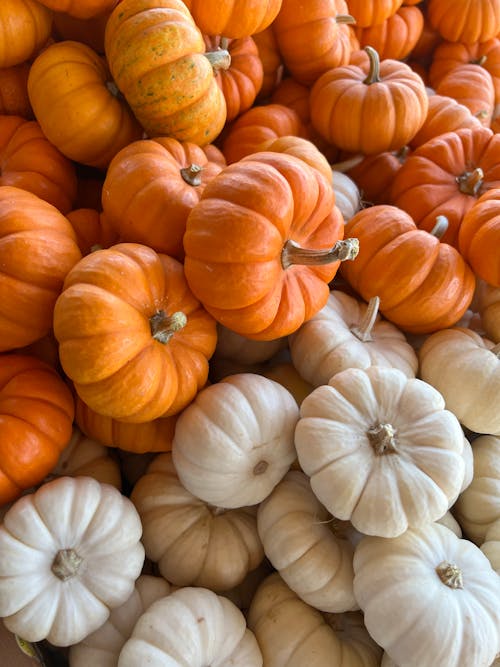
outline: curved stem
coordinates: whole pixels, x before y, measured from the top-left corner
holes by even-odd
[[[327,250],[318,250],[301,247],[292,240],[288,240],[283,247],[282,256],[282,265],[285,270],[293,265],[322,265],[329,264],[334,262],[355,259],[359,251],[359,240],[356,238],[349,238],[341,241],[337,241],[333,247]]]
[[[380,59],[377,51],[373,47],[367,46],[364,49],[369,57],[370,65],[369,71],[367,76],[363,81],[366,85],[370,85],[377,82],[380,82]]]
[[[460,192],[473,196],[477,196],[479,190],[483,184],[484,172],[479,166],[473,170],[465,172],[456,178]]]
[[[449,224],[448,219],[443,215],[438,215],[436,218],[436,222],[434,226],[430,232],[430,234],[434,236],[438,239],[441,239],[447,231]]]
[[[153,338],[164,344],[166,344],[176,332],[182,329],[187,323],[186,315],[180,311],[175,312],[170,316],[166,315],[165,311],[161,310],[155,313],[150,319],[150,327]]]
[[[190,164],[189,166],[181,169],[180,172],[181,176],[186,183],[193,186],[197,186],[201,185],[201,174],[203,167],[199,165],[195,164]]]
[[[359,326],[352,327],[351,332],[358,337],[357,338],[363,342],[369,342],[373,340],[371,332],[377,318],[380,302],[379,296],[375,296],[370,299],[365,311],[364,315]]]
[[[330,165],[333,170],[341,172],[345,172],[355,167],[364,160],[366,156],[359,154],[340,162],[334,163]]]
[[[463,589],[463,582],[462,571],[457,565],[444,561],[436,567],[436,572],[443,583],[453,589]]]
[[[53,561],[51,568],[52,571],[60,580],[65,581],[76,575],[83,560],[76,552],[74,549],[63,549],[58,551]]]
[[[473,58],[470,62],[471,64],[475,64],[481,66],[483,66],[486,62],[488,58],[487,54],[484,54],[478,58],[474,59]]]
[[[213,51],[205,52],[205,56],[209,61],[215,73],[216,72],[222,69],[226,70],[230,68],[231,62],[231,57],[228,50],[220,48]]]
[[[352,15],[346,14],[340,14],[342,15],[337,15],[335,18],[335,22],[338,24],[356,24],[356,20]]]

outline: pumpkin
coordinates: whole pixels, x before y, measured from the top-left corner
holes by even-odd
[[[287,389],[293,396],[299,406],[304,398],[312,391],[314,387],[302,378],[293,364],[289,361],[271,361],[270,365],[262,367],[258,372],[266,377],[279,383]]]
[[[429,0],[426,11],[431,25],[445,40],[452,42],[460,42],[466,44],[473,44],[477,42],[484,42],[496,36],[500,31],[500,5],[498,0]],[[461,20],[457,20],[457,16],[461,16]]]
[[[140,138],[142,130],[122,99],[117,96],[116,88],[110,77],[105,61],[90,47],[80,42],[68,40],[53,43],[41,52],[31,65],[28,80],[28,94],[35,116],[48,140],[67,157],[83,164],[105,169],[114,155],[127,144]]]
[[[357,155],[340,165],[334,165],[334,169],[344,172],[355,182],[360,192],[362,204],[361,208],[371,205],[386,204],[388,200],[388,194],[396,173],[404,163],[411,151],[407,145],[396,151],[387,151],[367,156]]]
[[[441,518],[437,520],[437,522],[451,530],[457,537],[462,538],[462,531],[460,526],[454,517],[451,511],[447,511]]]
[[[312,85],[320,75],[331,68],[347,64],[352,49],[349,33],[349,24],[355,21],[349,14],[348,6],[345,0],[331,0],[327,3],[320,0],[311,0],[305,5],[298,0],[286,0],[282,5],[280,11],[273,23],[273,30],[285,67],[296,81],[307,86]]]
[[[79,208],[68,212],[66,216],[71,224],[76,235],[77,243],[82,255],[86,255],[97,249],[107,248],[119,242],[115,229],[111,227],[107,217],[103,212],[96,209],[88,208]]]
[[[0,46],[0,68],[8,67],[21,64],[35,56],[48,39],[51,33],[53,18],[52,12],[46,7],[36,0],[4,0],[1,5],[0,12],[0,28],[2,35],[2,40]]]
[[[357,599],[364,614],[364,621],[370,634],[377,643],[385,649],[397,665],[412,667],[435,664],[445,667],[461,667],[465,665],[490,665],[495,657],[500,643],[499,629],[500,625],[500,579],[492,569],[485,555],[471,542],[458,538],[450,529],[435,523],[429,523],[419,528],[411,529],[396,538],[365,537],[357,546],[354,554],[354,588]],[[474,612],[474,624],[469,620],[472,608]]]
[[[379,205],[359,211],[345,226],[345,234],[359,239],[360,251],[354,262],[343,263],[341,274],[355,291],[366,301],[375,296],[380,297],[380,311],[384,317],[406,332],[415,333],[428,333],[455,324],[465,312],[472,300],[475,284],[474,274],[458,252],[451,246],[439,241],[440,234],[446,227],[446,220],[439,219],[434,234],[418,229],[410,216],[398,207],[389,205]]]
[[[70,211],[76,199],[77,193],[77,179],[76,170],[72,162],[59,151],[45,136],[38,122],[26,120],[19,116],[0,115],[0,185],[9,185],[31,192],[54,206],[64,214]]]
[[[89,477],[61,477],[39,487],[33,494],[22,496],[7,512],[0,527],[0,614],[7,629],[30,641],[47,640],[55,646],[68,646],[82,640],[106,621],[111,609],[123,604],[133,591],[134,583],[140,574],[144,559],[144,549],[140,541],[141,522],[131,501],[110,485],[101,483]]]
[[[20,188],[5,185],[0,187],[0,351],[10,350],[28,345],[48,334],[51,329],[54,305],[62,289],[65,276],[81,257],[74,232],[68,220],[53,206],[32,193]]]
[[[208,359],[213,353],[216,342],[215,322],[200,305],[187,287],[181,262],[139,244],[121,243],[108,249],[98,250],[84,257],[66,277],[64,288],[57,300],[54,310],[54,335],[58,341],[61,364],[68,377],[73,381],[77,394],[94,411],[117,420],[139,423],[174,414],[187,405],[205,383],[208,375]]]
[[[279,152],[297,157],[305,162],[310,166],[320,171],[329,182],[332,178],[332,171],[329,162],[323,153],[318,149],[314,143],[305,138],[293,136],[285,136],[263,142],[258,148],[258,151],[266,151]]]
[[[420,377],[435,387],[443,396],[448,407],[465,427],[476,433],[500,435],[500,413],[498,409],[498,398],[500,390],[500,348],[470,329],[459,327],[437,331],[425,340],[419,351]]]
[[[148,575],[142,575],[136,580],[133,592],[122,605],[113,609],[105,623],[99,628],[84,639],[70,647],[68,655],[70,667],[87,667],[91,664],[95,667],[105,667],[113,665],[117,665],[119,654],[126,640],[128,640],[137,621],[150,605],[158,599],[165,597],[171,592],[172,588],[168,582],[160,577]]]
[[[334,374],[351,367],[366,368],[373,366],[398,367],[408,377],[415,377],[418,365],[417,355],[407,341],[404,334],[391,323],[381,319],[378,313],[379,298],[374,296],[368,305],[341,291],[334,291],[330,295],[324,308],[289,337],[289,343],[292,361],[301,375],[315,387],[327,383]]]
[[[277,354],[287,346],[287,338],[285,337],[267,341],[255,341],[247,338],[219,324],[217,326],[217,343],[213,359],[218,358],[226,359],[245,364],[255,364],[270,360],[273,356]]]
[[[382,22],[363,27],[356,23],[354,31],[361,47],[370,46],[377,51],[381,60],[388,59],[402,60],[409,55],[418,41],[423,30],[424,22],[424,15],[417,6],[401,6],[396,12]]]
[[[477,287],[474,299],[476,303],[476,308],[480,315],[482,328],[489,339],[496,343],[500,343],[500,289],[487,284],[481,280],[477,280]]]
[[[122,0],[115,8],[107,21],[105,33],[105,54],[114,81],[149,137],[169,136],[181,141],[188,141],[202,146],[212,142],[222,130],[226,120],[226,106],[224,96],[215,79],[214,67],[227,67],[229,63],[227,52],[212,53],[210,57],[206,57],[203,35],[184,2],[180,0]]]
[[[198,498],[215,506],[229,509],[254,505],[266,498],[288,470],[296,455],[293,435],[299,412],[295,399],[281,384],[256,374],[241,373],[229,376],[220,381],[201,390],[193,402],[178,416],[172,448],[173,461],[179,478],[184,487]]]
[[[0,68],[0,114],[18,115],[27,119],[33,116],[27,90],[27,83],[30,66],[29,62],[26,61],[15,65]]]
[[[41,482],[55,467],[62,451],[69,444],[72,433],[72,424],[74,416],[74,404],[70,390],[56,371],[46,363],[31,356],[23,354],[2,354],[0,366],[0,425],[1,434],[0,458],[1,462],[0,475],[0,505],[10,502],[20,496],[23,491]]]
[[[192,667],[203,667],[207,665],[239,665],[246,667],[262,667],[263,663],[260,649],[252,632],[247,628],[245,618],[240,610],[229,600],[208,589],[200,587],[185,587],[174,591],[169,595],[153,602],[139,618],[130,637],[125,643],[119,655],[118,667],[136,667],[141,664],[162,665],[183,663]]]
[[[493,569],[500,575],[500,516],[489,528],[485,536],[485,540],[481,546],[481,550],[487,557]]]
[[[248,615],[248,625],[254,632],[262,652],[266,667],[303,667],[308,664],[317,667],[379,667],[382,651],[371,638],[364,626],[361,612],[341,613],[337,614],[327,613],[323,614],[303,601],[287,585],[277,572],[267,577],[259,586],[252,601]]]
[[[495,106],[495,91],[492,77],[486,69],[477,64],[467,63],[455,67],[442,77],[435,89],[436,94],[450,97],[467,107],[482,125],[489,128],[492,120]]]
[[[239,39],[228,39],[224,37],[204,35],[205,44],[208,52],[226,48],[230,57],[230,64],[228,68],[215,70],[216,80],[224,95],[227,110],[226,122],[230,122],[252,106],[262,86],[264,74],[262,62],[259,56],[259,52],[256,44],[251,36],[246,36]]]
[[[500,259],[498,251],[500,244],[500,188],[495,188],[484,192],[465,215],[459,230],[458,241],[459,250],[477,276],[490,285],[496,287],[500,287]]]
[[[391,16],[395,14],[403,3],[403,0],[349,0],[349,10],[355,19],[356,26],[365,27],[381,24]]]
[[[335,195],[335,202],[341,213],[344,221],[348,221],[362,208],[361,193],[356,183],[351,177],[336,169],[332,169],[332,182]]]
[[[172,462],[172,454],[166,453],[158,456],[151,462],[145,474],[137,481],[130,496],[140,516],[143,527],[142,541],[148,558],[155,563],[164,578],[177,586],[202,586],[217,592],[228,590],[241,583],[247,574],[261,563],[264,557],[264,551],[257,531],[256,506],[227,510],[207,504],[187,491],[181,483]]]
[[[327,384],[316,388],[302,402],[295,434],[295,442],[300,466],[310,478],[312,490],[329,512],[340,519],[348,520],[362,534],[396,537],[409,528],[440,518],[460,491],[464,477],[464,437],[457,418],[445,406],[444,399],[432,386],[419,379],[408,378],[398,369],[372,366],[366,369],[349,368],[334,375]]]
[[[147,245],[160,253],[164,253],[182,260],[184,254],[182,241],[189,212],[198,201],[206,185],[225,165],[225,160],[221,152],[214,146],[202,148],[190,142],[180,142],[170,136],[133,142],[118,152],[107,169],[102,191],[102,206],[107,221],[122,241],[140,243]]]
[[[258,567],[251,571],[239,585],[221,594],[233,602],[246,615],[250,606],[251,602],[256,591],[261,582],[270,574],[274,571],[268,560],[264,559]]]
[[[329,183],[318,171],[292,155],[270,152],[258,152],[228,166],[207,185],[198,204],[194,207],[188,217],[184,239],[186,279],[193,293],[219,323],[249,338],[267,340],[288,335],[323,307],[329,294],[328,284],[337,271],[340,258],[351,258],[357,251],[357,243],[349,240],[340,243],[343,233],[343,219],[334,204],[334,193]]]
[[[252,38],[257,47],[263,70],[263,80],[261,88],[257,96],[258,100],[267,99],[282,79],[284,67],[278,45],[271,25],[263,30],[252,35]]]
[[[195,23],[205,33],[212,35],[223,35],[228,38],[243,38],[262,31],[272,24],[282,5],[282,0],[234,0],[229,3],[208,2],[207,0],[186,0],[185,3],[194,19]]]
[[[456,247],[460,224],[465,214],[483,192],[500,185],[500,137],[484,126],[460,129],[439,135],[422,145],[411,154],[394,177],[390,194],[390,203],[409,213],[419,228],[429,231],[434,227],[437,214],[445,216],[449,224],[442,240]]]
[[[289,472],[266,499],[259,504],[257,519],[258,532],[267,557],[286,583],[304,602],[321,611],[336,613],[358,609],[352,590],[353,572],[352,567],[353,547],[347,540],[336,538],[329,525],[330,515],[322,506],[312,491],[307,478],[302,472],[294,470]]]
[[[453,514],[460,524],[466,536],[478,545],[482,544],[491,525],[495,523],[500,516],[500,436],[483,435],[476,438],[473,442],[474,476],[471,483],[460,495],[453,507]]]
[[[88,18],[79,18],[71,15],[65,12],[58,11],[54,12],[53,23],[53,36],[56,41],[72,40],[85,43],[99,54],[104,55],[104,41],[105,27],[111,11],[118,2],[114,2],[110,8],[102,13]]]
[[[79,19],[89,19],[110,11],[121,1],[119,0],[84,0],[84,3],[80,0],[39,0],[40,3],[56,12],[64,13]]]
[[[380,61],[377,52],[368,45],[365,49],[370,59],[369,69],[363,66],[347,65],[330,69],[319,77],[312,87],[310,100],[312,125],[323,138],[344,150],[371,155],[385,151],[398,150],[408,143],[421,127],[427,114],[428,98],[423,81],[409,66],[400,61],[388,59]]]

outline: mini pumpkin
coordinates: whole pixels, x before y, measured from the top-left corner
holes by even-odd
[[[33,57],[49,38],[52,29],[53,17],[52,11],[36,0],[3,0],[0,9],[0,24],[2,36],[0,48],[0,67],[4,68],[23,63]]]
[[[493,569],[500,575],[500,517],[493,523],[492,523],[487,532],[483,543],[480,547],[482,552],[486,555]]]

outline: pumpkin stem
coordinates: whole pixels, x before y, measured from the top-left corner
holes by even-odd
[[[337,15],[335,18],[335,22],[339,24],[356,24],[356,20],[352,15],[346,14],[340,14],[342,15]]]
[[[108,91],[116,98],[117,98],[121,97],[121,93],[115,82],[111,80],[107,81],[106,81],[105,85]]]
[[[181,176],[186,183],[193,186],[197,186],[201,185],[201,174],[203,167],[199,165],[195,164],[190,164],[189,166],[181,169],[180,172]]]
[[[60,580],[65,581],[76,575],[83,560],[83,558],[78,555],[74,549],[63,549],[58,551],[53,561],[51,568],[52,571]]]
[[[332,170],[337,171],[344,173],[349,170],[355,167],[364,160],[366,156],[359,154],[360,155],[355,155],[343,161],[331,164]]]
[[[223,48],[217,48],[216,50],[212,51],[205,52],[205,56],[209,61],[215,73],[222,69],[225,70],[229,69],[231,62],[231,58],[230,54],[228,50]]]
[[[219,516],[226,513],[228,510],[225,508],[220,507],[216,506],[213,506],[209,504],[207,506],[211,512],[213,516]]]
[[[380,82],[380,60],[378,52],[372,47],[366,46],[364,49],[368,55],[370,64],[369,71],[367,76],[363,81],[366,85],[370,85],[377,82]]]
[[[167,316],[164,310],[158,310],[150,319],[150,326],[152,337],[165,345],[170,340],[174,333],[182,329],[187,323],[186,315],[180,311],[174,312],[171,316]]]
[[[255,465],[253,469],[253,473],[254,475],[258,475],[262,474],[267,470],[268,466],[269,465],[267,461],[263,460],[261,460]]]
[[[430,234],[436,237],[437,239],[441,239],[447,231],[449,224],[448,219],[443,215],[438,215],[434,226],[430,232]]]
[[[359,251],[359,240],[356,238],[350,238],[339,241],[337,241],[333,247],[327,250],[319,250],[299,247],[299,245],[292,240],[288,240],[284,245],[281,258],[283,268],[286,269],[293,265],[322,265],[335,262],[355,259]]]
[[[436,567],[436,572],[443,583],[453,589],[463,589],[463,582],[462,571],[457,565],[444,561]]]
[[[470,62],[471,64],[475,64],[481,66],[483,66],[486,62],[488,58],[487,54],[483,54],[483,55],[476,59],[472,59]]]
[[[397,453],[397,442],[395,437],[396,433],[394,427],[390,424],[382,423],[384,424],[379,424],[371,428],[367,431],[367,435],[376,455],[380,456],[386,454]]]
[[[371,342],[373,339],[371,332],[377,318],[380,302],[379,296],[374,296],[369,301],[363,317],[359,326],[355,326],[351,328],[351,332],[360,340],[363,342]]]
[[[457,183],[458,183],[460,192],[472,196],[476,196],[483,183],[484,173],[480,166],[471,171],[467,171],[455,178]]]

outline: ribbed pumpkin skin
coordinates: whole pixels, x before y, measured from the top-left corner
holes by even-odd
[[[0,185],[0,351],[12,350],[32,343],[46,335],[51,330],[54,305],[63,285],[66,275],[81,257],[74,232],[68,220],[54,207],[33,194],[20,188]]]
[[[397,207],[386,205],[378,205],[358,212],[345,226],[345,235],[359,238],[360,252],[354,261],[343,263],[341,270],[343,275],[356,292],[367,301],[374,296],[380,296],[380,312],[389,320],[405,331],[413,333],[429,333],[455,324],[465,312],[472,300],[475,284],[474,274],[457,251],[424,230],[418,230],[411,217]]]
[[[74,414],[74,403],[70,390],[53,368],[33,356],[21,354],[2,354],[0,360],[0,506],[21,496],[22,491],[40,483],[47,474],[55,467],[61,452],[70,441]]]
[[[481,125],[480,121],[474,116],[468,108],[454,99],[445,95],[432,94],[429,98],[429,106],[426,118],[423,125],[418,132],[408,144],[413,149],[417,148],[428,141],[440,135],[450,131],[454,131],[465,127],[476,128]]]
[[[0,45],[0,67],[2,68],[20,64],[28,60],[45,44],[51,33],[53,15],[50,10],[35,0],[3,0],[0,4],[0,32],[1,36]]]
[[[39,0],[39,2],[54,11],[63,13],[79,19],[89,19],[111,10],[121,0]]]
[[[283,0],[225,0],[221,2],[217,0],[185,0],[184,4],[187,6],[196,23],[203,32],[212,35],[221,35],[232,39],[246,37],[262,31],[272,24],[281,7]]]
[[[186,284],[182,264],[169,256],[159,254],[147,246],[131,243],[121,243],[108,249],[95,251],[81,260],[68,275],[54,310],[54,333],[58,341],[61,364],[82,400],[95,411],[118,420],[138,423],[177,413],[191,401],[208,378],[208,359],[215,349],[216,339],[215,322],[201,306]],[[178,311],[184,313],[187,321],[179,330],[167,330],[170,336],[164,343],[153,333],[154,317],[163,312],[168,318]]]
[[[26,61],[14,66],[0,68],[0,113],[4,114],[17,115],[27,119],[33,118],[33,114],[29,100],[27,89],[27,85],[30,63]]]
[[[217,84],[212,66],[206,56],[203,36],[184,3],[179,0],[123,0],[109,16],[105,33],[105,52],[114,81],[149,137],[170,136],[182,141],[189,141],[202,146],[209,143],[218,136],[226,120],[226,106],[223,94]]]
[[[461,42],[465,44],[472,44],[476,42],[484,42],[498,35],[500,31],[500,3],[496,0],[429,0],[427,8],[427,13],[431,26],[435,28],[445,40],[452,42]],[[456,20],[459,15],[461,20]]]
[[[400,7],[403,3],[403,0],[349,0],[348,4],[350,13],[356,20],[356,26],[362,27],[366,27],[380,24],[394,14]]]
[[[355,33],[362,48],[368,44],[376,49],[381,59],[391,59],[402,60],[408,56],[418,41],[423,30],[424,22],[424,17],[419,7],[400,7],[398,11],[382,23],[364,28],[355,28]]]

